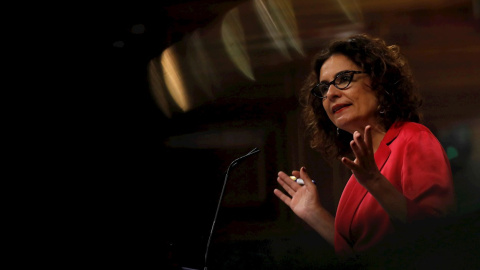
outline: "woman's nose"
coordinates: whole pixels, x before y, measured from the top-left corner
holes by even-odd
[[[332,84],[331,86],[330,84],[328,90],[325,95],[327,99],[330,98],[337,97],[341,95],[341,90],[340,90],[337,88]]]

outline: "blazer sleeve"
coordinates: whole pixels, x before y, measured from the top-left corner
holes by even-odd
[[[453,208],[455,203],[453,182],[450,164],[445,151],[435,136],[429,131],[424,130],[417,133],[406,143],[406,150],[403,158],[402,177],[402,188],[404,195],[407,199],[407,222],[411,222],[431,217],[445,217]]]

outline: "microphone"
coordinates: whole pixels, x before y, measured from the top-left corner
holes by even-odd
[[[226,172],[222,190],[220,196],[216,210],[212,225],[207,243],[206,248],[204,266],[204,270],[207,270],[207,261],[209,248],[216,221],[219,210],[223,197],[230,169],[237,165],[239,161],[240,161],[250,156],[259,152],[261,151],[256,147],[243,156],[240,157],[231,162],[231,163],[228,167]]]

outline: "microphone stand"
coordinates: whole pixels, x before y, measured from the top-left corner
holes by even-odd
[[[231,163],[228,167],[226,172],[223,186],[218,203],[213,221],[213,222],[210,233],[207,243],[205,255],[204,270],[207,270],[207,261],[209,248],[212,236],[220,207],[223,197],[230,169],[237,165],[238,162],[250,156],[259,152],[261,151],[257,148],[254,148],[248,153],[243,156],[240,157],[231,162]]]

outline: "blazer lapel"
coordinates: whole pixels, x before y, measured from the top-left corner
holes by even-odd
[[[344,212],[340,216],[344,218],[338,221],[338,229],[341,234],[349,233],[351,224],[353,220],[354,215],[358,208],[360,204],[366,195],[367,191],[361,184],[360,185],[353,174],[347,184],[344,191],[344,194],[348,194],[348,198],[345,198],[345,203],[342,203],[342,206],[349,206],[348,208],[342,207],[337,210]],[[394,123],[391,127],[387,132],[381,142],[374,156],[377,167],[381,171],[389,156],[391,151],[388,145],[396,138],[400,131],[402,123]],[[343,237],[347,239],[351,239],[350,235],[344,235]]]
[[[395,122],[390,128],[385,135],[380,144],[374,156],[376,164],[379,170],[381,171],[391,152],[391,150],[388,145],[397,137],[403,125],[403,122]]]

